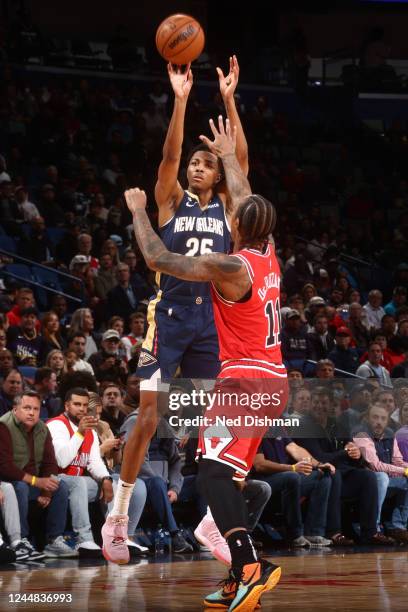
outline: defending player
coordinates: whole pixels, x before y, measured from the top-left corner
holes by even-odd
[[[267,379],[279,381],[274,390],[281,389],[281,406],[275,410],[274,417],[283,410],[287,394],[285,369],[282,363],[279,335],[279,289],[280,273],[274,250],[269,240],[276,221],[276,212],[271,203],[257,195],[249,195],[244,198],[233,216],[231,229],[234,251],[232,255],[210,254],[194,258],[183,257],[169,252],[152,228],[145,211],[146,197],[138,188],[125,193],[128,206],[133,215],[135,233],[140,248],[150,268],[186,280],[211,281],[215,320],[219,336],[222,367],[218,378],[241,380],[245,386],[255,379],[259,382],[256,389],[264,389]],[[275,586],[280,576],[280,568],[263,560],[259,562],[246,528],[245,502],[233,479],[244,478],[251,467],[254,454],[267,427],[258,427],[255,437],[249,430],[244,437],[230,427],[224,437],[208,437],[205,430],[200,433],[201,458],[199,470],[199,485],[208,502],[217,526],[227,541],[231,552],[232,565],[231,576],[222,590],[204,599],[207,605],[229,605],[229,611],[241,611],[254,609],[261,594]],[[228,416],[236,416],[233,407]],[[228,183],[229,173],[227,168],[226,177]]]

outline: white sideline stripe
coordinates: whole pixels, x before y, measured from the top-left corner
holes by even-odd
[[[253,362],[265,364],[269,366],[274,368],[283,369],[285,368],[284,364],[275,364],[271,362],[268,362],[264,360],[247,358],[236,358],[238,359],[233,359],[227,360],[222,362],[222,365],[237,362],[235,361]]]
[[[271,374],[275,374],[273,375],[280,378],[287,378],[287,374],[281,374],[265,368],[254,366],[243,366],[238,365],[236,366],[227,366],[226,368],[222,368],[222,372],[231,369],[244,369],[262,371],[267,372]]]

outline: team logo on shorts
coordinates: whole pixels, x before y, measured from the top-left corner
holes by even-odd
[[[149,366],[154,364],[157,363],[157,359],[149,353],[145,351],[141,351],[138,362],[138,367]]]

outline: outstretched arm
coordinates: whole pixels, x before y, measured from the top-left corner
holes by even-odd
[[[188,97],[192,86],[193,80],[192,72],[189,64],[185,71],[181,73],[181,68],[174,69],[172,65],[168,63],[168,70],[170,81],[175,95],[173,111],[163,148],[163,157],[158,172],[158,178],[155,189],[155,197],[159,210],[159,225],[164,225],[174,212],[173,207],[181,197],[183,191],[178,181],[178,175],[181,157],[184,132],[184,121]]]
[[[230,216],[238,202],[251,193],[249,182],[238,162],[236,155],[237,131],[236,125],[231,128],[231,123],[229,119],[226,119],[225,128],[221,114],[218,118],[218,131],[212,119],[209,120],[210,128],[214,136],[214,141],[210,141],[206,136],[201,135],[200,138],[209,148],[209,150],[222,160],[229,199],[227,211]]]
[[[137,242],[149,268],[174,276],[183,280],[198,281],[213,281],[220,283],[226,281],[235,284],[241,281],[248,282],[245,267],[238,258],[218,253],[194,257],[184,256],[170,252],[153,229],[145,209],[146,205],[146,193],[136,188],[125,191],[125,199],[133,217],[133,225]]]
[[[248,146],[242,124],[237,110],[234,96],[239,78],[239,66],[237,58],[234,54],[229,60],[229,74],[224,76],[222,69],[218,67],[216,68],[219,79],[219,86],[228,118],[231,124],[237,128],[236,153],[239,164],[246,177],[248,174],[249,167],[248,156]]]

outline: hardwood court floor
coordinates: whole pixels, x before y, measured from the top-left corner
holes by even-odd
[[[156,612],[179,611],[191,612],[203,610],[202,596],[217,589],[217,582],[225,573],[223,567],[213,559],[191,560],[191,556],[169,562],[149,562],[145,560],[139,563],[121,567],[103,562],[98,563],[72,560],[50,561],[33,570],[24,565],[20,570],[0,571],[0,612],[16,609],[42,612],[53,610],[84,612]],[[282,579],[274,590],[262,597],[262,609],[266,611],[337,611],[346,612],[351,611],[390,612],[408,610],[407,548],[390,552],[381,552],[346,554],[336,552],[316,551],[295,553],[290,556],[275,554],[270,558],[282,566]],[[72,594],[72,603],[10,603],[10,594]],[[48,564],[53,567],[42,567]]]

